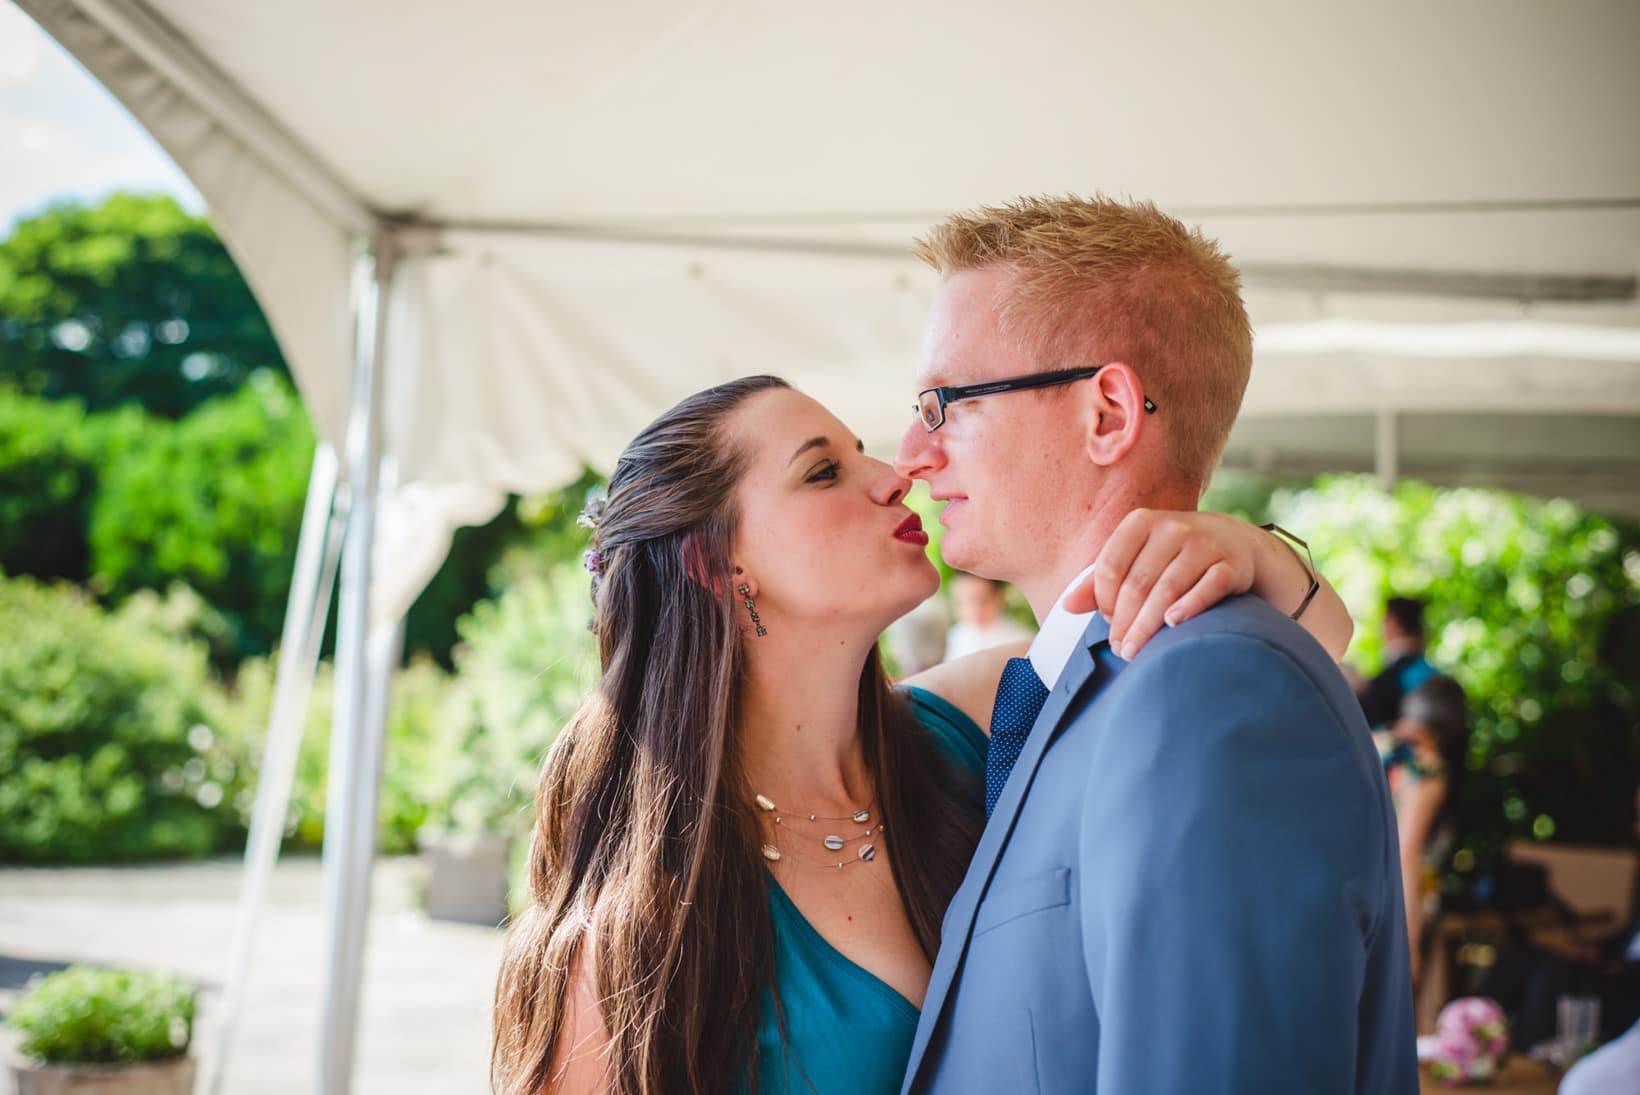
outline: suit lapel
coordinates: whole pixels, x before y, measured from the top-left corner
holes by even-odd
[[[1101,688],[1112,672],[1101,666],[1097,654],[1108,642],[1109,626],[1102,616],[1095,615],[1051,692],[1029,734],[1023,750],[979,842],[964,881],[953,898],[943,924],[944,933],[932,975],[908,1069],[906,1091],[910,1089],[966,951],[977,910],[1013,830],[1020,809],[1047,748],[1051,744],[1069,707],[1080,693],[1096,682]]]

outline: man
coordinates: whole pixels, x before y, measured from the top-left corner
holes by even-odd
[[[1382,631],[1384,669],[1362,687],[1360,698],[1366,721],[1372,728],[1387,727],[1400,717],[1404,697],[1438,672],[1425,656],[1425,637],[1423,620],[1424,602],[1412,598],[1394,597],[1386,601]]]
[[[1102,616],[1075,615],[1059,598],[1132,510],[1194,507],[1224,446],[1251,369],[1251,338],[1236,271],[1215,245],[1148,205],[1071,199],[1025,199],[946,220],[919,243],[920,255],[943,274],[918,364],[919,418],[905,433],[895,463],[947,502],[942,552],[953,565],[1019,586],[1042,625],[1028,657],[1010,664],[998,692],[986,778],[991,819],[948,914],[905,1085],[906,1092],[1297,1093],[1416,1093],[1409,966],[1393,816],[1381,767],[1353,695],[1324,651],[1280,611],[1243,596],[1161,632],[1128,664]],[[1125,614],[1096,582],[1106,613]]]
[[[1034,634],[1006,614],[1005,583],[960,571],[952,577],[950,585],[952,600],[957,621],[949,630],[945,643],[945,659],[951,660],[1008,643],[1029,639]]]

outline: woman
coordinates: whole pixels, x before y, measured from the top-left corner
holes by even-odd
[[[881,629],[938,589],[918,519],[902,504],[909,482],[875,459],[819,404],[772,377],[751,377],[692,396],[642,431],[618,461],[605,503],[592,511],[595,622],[604,676],[554,747],[543,770],[531,857],[531,903],[512,927],[497,992],[493,1078],[500,1092],[898,1091],[943,918],[979,835],[986,721],[1007,648],[941,667],[891,690],[875,651]],[[1221,557],[1269,598],[1296,605],[1310,574],[1286,549],[1267,551],[1266,534],[1215,515],[1191,515],[1195,530],[1176,556],[1197,578]],[[1348,638],[1348,617],[1330,590],[1310,611],[1339,649]],[[1172,609],[1187,617],[1229,592],[1204,581]],[[1147,542],[1142,514],[1110,539],[1126,560]],[[1173,514],[1157,533],[1178,537],[1182,519]]]
[[[1399,835],[1401,871],[1414,984],[1421,974],[1421,940],[1424,924],[1431,918],[1438,895],[1438,872],[1453,842],[1458,783],[1463,774],[1468,746],[1467,702],[1462,687],[1452,677],[1437,674],[1404,695],[1400,715],[1391,728],[1393,747],[1385,757],[1386,772],[1395,808]]]

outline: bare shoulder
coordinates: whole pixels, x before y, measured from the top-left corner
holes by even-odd
[[[932,692],[958,708],[988,735],[997,687],[1006,664],[1010,658],[1024,656],[1029,647],[1029,640],[1019,640],[937,665],[904,680],[902,684]]]

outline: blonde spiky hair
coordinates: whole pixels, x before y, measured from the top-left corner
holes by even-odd
[[[1068,197],[1023,197],[1007,204],[952,215],[915,242],[916,254],[946,277],[958,271],[1002,267],[1016,275],[999,308],[1001,328],[1032,354],[1041,371],[1122,360],[1138,374],[1149,397],[1163,410],[1169,456],[1180,474],[1203,490],[1228,440],[1250,374],[1252,353],[1251,327],[1240,294],[1240,274],[1218,244],[1147,203]]]

